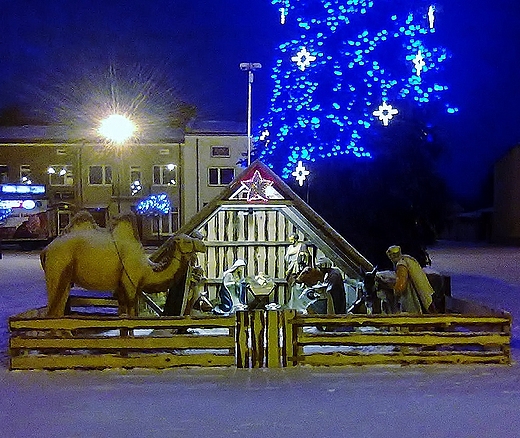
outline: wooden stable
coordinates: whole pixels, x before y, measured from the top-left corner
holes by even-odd
[[[372,365],[377,364],[469,364],[482,363],[511,364],[511,314],[447,296],[446,306],[449,313],[436,315],[301,315],[293,311],[259,310],[240,312],[228,317],[153,317],[121,318],[115,315],[89,314],[73,314],[60,318],[45,317],[45,308],[29,311],[9,318],[10,340],[10,370],[46,369],[163,368],[209,366],[247,368],[268,367]],[[108,306],[101,299],[82,298],[72,303],[78,306]]]
[[[206,274],[207,280],[205,286],[211,298],[215,298],[223,273],[238,258],[247,261],[245,276],[265,275],[273,279],[276,285],[272,300],[279,304],[284,304],[287,296],[285,273],[285,254],[290,243],[289,236],[297,232],[310,249],[314,260],[321,255],[328,257],[343,273],[346,280],[356,281],[361,279],[361,271],[372,271],[373,265],[364,257],[311,208],[286,184],[266,166],[259,161],[255,161],[211,202],[180,229],[179,233],[190,234],[194,232],[202,234],[207,248],[206,254],[199,256],[199,263]]]
[[[446,296],[446,314],[430,315],[304,315],[286,310],[265,310],[264,301],[258,310],[242,311],[227,317],[205,316],[163,317],[160,306],[151,297],[143,293],[139,317],[131,318],[118,317],[115,311],[118,303],[109,296],[89,295],[70,298],[71,313],[61,318],[46,317],[46,308],[32,310],[10,318],[10,370],[43,369],[164,368],[195,366],[210,366],[248,368],[256,367],[329,366],[372,364],[452,363],[510,363],[511,319],[510,314]],[[237,258],[246,260],[246,276],[264,274],[271,278],[276,286],[269,303],[284,304],[287,296],[284,258],[291,233],[299,232],[317,259],[320,254],[330,258],[343,273],[346,283],[360,281],[361,271],[371,271],[373,266],[262,163],[256,161],[178,232],[188,234],[196,232],[203,235],[208,251],[198,259],[207,279],[203,286],[214,299],[223,273]]]

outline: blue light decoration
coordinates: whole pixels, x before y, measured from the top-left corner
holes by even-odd
[[[137,214],[148,216],[157,216],[169,214],[172,209],[171,202],[168,197],[166,193],[161,193],[159,194],[153,194],[139,201],[136,206],[136,210]]]
[[[0,223],[5,221],[11,214],[12,213],[12,209],[10,208],[5,208],[1,206],[0,207]]]
[[[397,2],[382,0],[270,0],[283,14],[283,28],[287,33],[287,40],[278,46],[272,74],[273,86],[269,110],[258,126],[257,149],[259,158],[288,179],[299,161],[313,161],[347,155],[357,158],[369,158],[374,155],[370,149],[369,131],[382,129],[400,118],[401,105],[423,107],[438,101],[444,113],[453,114],[459,110],[444,101],[444,95],[449,86],[440,83],[437,74],[450,54],[436,43],[436,7],[429,2],[408,0]]]
[[[44,185],[37,185],[15,184],[0,184],[0,193],[7,195],[16,195],[14,196],[23,195],[45,195],[46,191]]]

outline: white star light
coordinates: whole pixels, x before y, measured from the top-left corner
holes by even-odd
[[[300,186],[303,186],[303,182],[304,182],[306,178],[310,173],[305,167],[302,162],[303,161],[298,161],[298,164],[295,171],[292,174],[298,182]]]
[[[274,182],[270,180],[263,178],[258,169],[256,169],[254,175],[249,180],[241,181],[241,185],[247,190],[247,202],[258,200],[263,201],[267,201],[270,199],[269,194],[270,189]]]
[[[431,29],[435,28],[434,27],[435,15],[434,17],[435,10],[435,6],[431,5],[428,10],[428,17],[430,28]]]
[[[290,59],[295,62],[296,62],[297,66],[303,71],[308,67],[310,66],[311,62],[315,61],[316,60],[316,56],[312,55],[305,47],[302,47],[298,53]]]
[[[413,62],[416,72],[417,76],[420,76],[421,74],[422,68],[427,64],[424,62],[424,58],[422,55],[421,51],[419,50],[417,54],[413,60]]]
[[[373,115],[378,117],[383,123],[384,126],[388,126],[388,124],[389,120],[393,118],[394,115],[398,114],[398,110],[389,105],[384,101],[383,101],[382,105],[379,106],[378,110],[374,111]]]
[[[283,7],[279,9],[280,13],[280,22],[281,24],[285,24],[286,20],[286,14],[287,16],[286,10],[287,9]]]
[[[260,141],[264,141],[269,142],[269,139],[270,133],[268,129],[264,129],[261,134],[259,138]]]

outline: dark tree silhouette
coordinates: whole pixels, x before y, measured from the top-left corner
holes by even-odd
[[[373,263],[383,267],[390,267],[385,252],[388,246],[395,244],[401,245],[404,252],[416,257],[423,266],[426,262],[424,247],[434,243],[443,225],[448,211],[449,197],[442,178],[435,171],[436,160],[442,150],[442,141],[434,132],[416,119],[406,120],[380,131],[373,139],[374,149],[380,151],[373,159],[352,161],[347,158],[316,162],[311,168],[310,186],[303,190],[291,182],[295,190],[305,199],[307,188],[309,192],[309,204],[365,256]]]

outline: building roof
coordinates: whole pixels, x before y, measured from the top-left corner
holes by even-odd
[[[5,143],[73,143],[83,141],[100,141],[94,130],[62,125],[25,125],[23,126],[16,126],[0,127],[0,142]],[[244,123],[230,121],[202,120],[196,120],[187,127],[186,132],[180,128],[174,128],[164,125],[154,125],[149,127],[145,127],[138,137],[141,142],[167,142],[180,143],[184,142],[185,135],[246,135],[246,128]]]
[[[63,126],[45,126],[26,125],[22,126],[18,126],[0,127],[0,141],[5,143],[26,142],[42,142],[46,141],[51,142],[66,142],[70,137],[70,128]]]
[[[373,270],[373,265],[352,246],[292,190],[288,185],[263,163],[257,160],[248,167],[217,196],[179,230],[179,233],[189,234],[199,229],[220,211],[240,207],[245,207],[250,210],[272,208],[282,212],[284,216],[307,236],[309,240],[351,278],[360,278],[362,272]]]
[[[233,135],[246,135],[246,125],[242,122],[210,120],[195,120],[189,124],[185,135],[226,135],[224,134]]]

